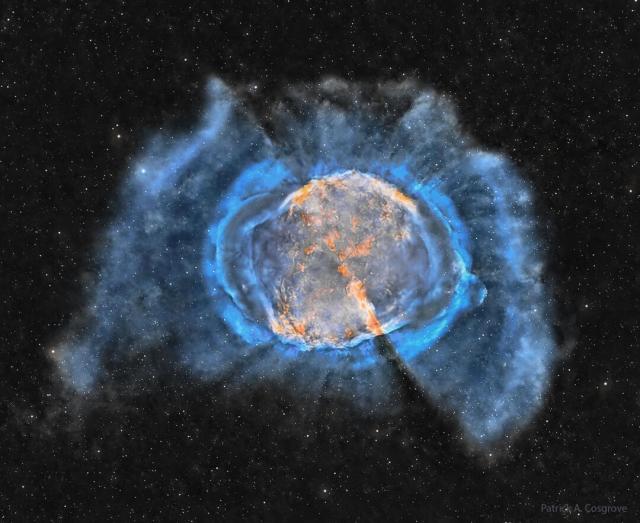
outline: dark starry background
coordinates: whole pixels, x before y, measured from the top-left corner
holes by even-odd
[[[1,206],[0,470],[0,515],[8,521],[165,520],[441,520],[544,521],[559,517],[540,514],[541,503],[628,504],[632,521],[640,511],[639,276],[639,102],[640,4],[629,2],[552,2],[510,3],[442,2],[442,7],[400,2],[215,2],[168,6],[157,2],[57,2],[56,7],[34,2],[5,2],[0,6]],[[353,411],[345,404],[300,405],[292,392],[271,386],[233,397],[169,371],[139,384],[137,395],[101,393],[91,411],[79,411],[63,397],[45,353],[54,338],[82,306],[86,273],[95,270],[94,247],[117,206],[116,193],[130,160],[155,129],[186,129],[202,110],[206,78],[214,72],[231,82],[257,83],[257,99],[271,96],[285,83],[336,75],[350,79],[397,79],[414,76],[453,98],[465,129],[485,147],[506,152],[535,185],[550,251],[550,279],[554,279],[558,306],[558,340],[566,356],[553,375],[553,386],[535,423],[496,461],[467,456],[451,419],[425,404],[384,420]],[[164,366],[161,349],[155,364]]]

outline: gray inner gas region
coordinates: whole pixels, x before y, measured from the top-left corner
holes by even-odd
[[[353,170],[311,181],[285,198],[274,217],[256,227],[252,237],[252,262],[264,292],[266,312],[270,328],[283,338],[301,342],[310,347],[328,346],[343,347],[357,344],[366,339],[389,332],[426,315],[433,315],[443,308],[457,281],[458,269],[444,242],[438,240],[445,233],[437,223],[431,223],[414,200],[390,184],[370,175]]]

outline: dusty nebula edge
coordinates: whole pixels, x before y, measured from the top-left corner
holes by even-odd
[[[85,306],[50,352],[66,385],[75,395],[86,396],[127,373],[117,368],[157,346],[172,344],[166,356],[195,380],[220,381],[243,387],[270,380],[286,384],[302,398],[334,393],[372,411],[393,408],[388,363],[375,347],[375,337],[383,332],[415,382],[434,405],[453,413],[469,442],[488,448],[526,426],[542,403],[556,351],[551,326],[552,305],[542,280],[544,250],[538,237],[530,189],[504,156],[479,150],[461,131],[448,101],[412,82],[365,85],[334,80],[292,88],[270,108],[268,134],[229,86],[214,78],[208,86],[209,102],[198,128],[180,137],[158,136],[135,162],[122,188],[119,213],[105,232],[98,254],[98,271]],[[300,296],[321,279],[334,297],[325,301]],[[369,178],[381,189],[364,202]],[[334,330],[335,318],[362,323]],[[351,216],[353,239],[346,238],[345,216]],[[324,199],[308,200],[310,192],[321,186]],[[315,220],[331,201],[340,208]],[[317,227],[303,250],[307,227]],[[355,173],[346,186],[341,179]]]

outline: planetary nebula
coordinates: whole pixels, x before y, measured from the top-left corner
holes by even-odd
[[[538,236],[531,189],[503,155],[483,151],[461,132],[449,102],[415,82],[368,84],[330,80],[288,88],[257,112],[250,110],[245,91],[212,79],[209,85],[209,101],[200,123],[182,137],[158,135],[141,153],[122,185],[119,212],[103,235],[94,285],[88,290],[87,304],[50,352],[65,383],[78,394],[90,394],[101,384],[135,387],[146,365],[131,365],[149,351],[165,348],[165,359],[195,380],[222,381],[245,388],[268,379],[287,384],[302,398],[334,393],[370,410],[391,408],[389,390],[395,386],[380,339],[432,403],[454,414],[469,442],[488,448],[528,424],[541,404],[555,357],[550,300],[544,282],[544,250]]]

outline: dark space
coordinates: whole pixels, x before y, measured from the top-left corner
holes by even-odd
[[[0,514],[6,521],[178,521],[453,520],[534,521],[596,517],[590,514],[544,514],[540,504],[627,505],[628,513],[604,518],[634,521],[640,513],[640,393],[638,388],[640,319],[639,230],[640,6],[630,0],[622,2],[448,2],[417,4],[390,2],[196,2],[192,3],[60,2],[56,5],[9,2],[0,7],[2,146],[0,152],[2,228],[0,402]],[[256,83],[255,105],[274,97],[284,85],[334,76],[353,80],[418,79],[451,99],[465,128],[483,147],[507,154],[533,185],[548,244],[548,271],[557,311],[555,328],[562,355],[545,402],[533,423],[496,460],[470,454],[456,436],[455,422],[401,386],[410,399],[402,412],[382,419],[329,400],[312,408],[296,399],[295,391],[267,383],[249,392],[221,395],[218,385],[194,382],[166,362],[161,349],[153,356],[158,373],[129,395],[98,394],[90,408],[68,400],[45,349],[84,302],[86,275],[95,269],[94,248],[116,208],[118,187],[131,160],[157,129],[187,129],[203,105],[205,83],[213,73],[232,83]]]

